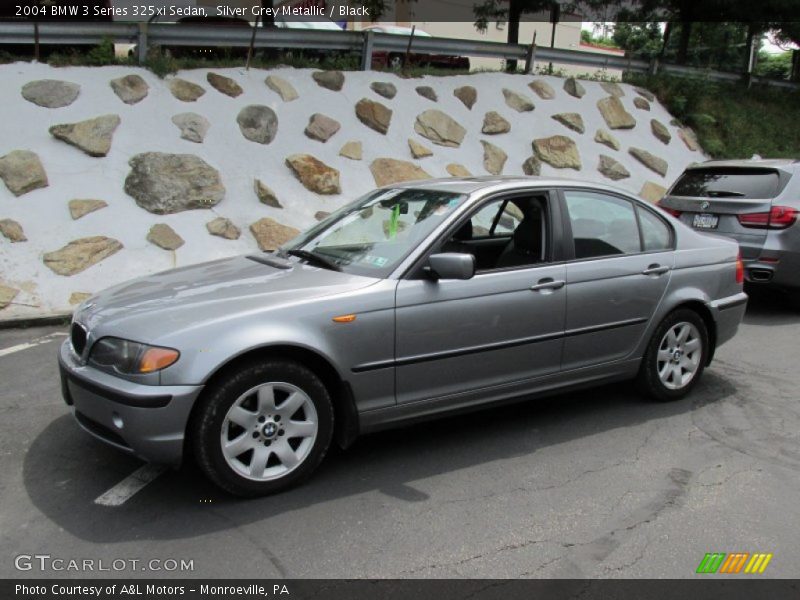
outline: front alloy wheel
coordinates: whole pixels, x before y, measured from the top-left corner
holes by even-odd
[[[211,384],[193,416],[191,432],[197,461],[208,477],[227,491],[244,496],[264,495],[284,489],[299,482],[310,474],[322,460],[330,443],[333,427],[333,412],[330,397],[324,385],[314,373],[301,364],[288,361],[251,362]]]

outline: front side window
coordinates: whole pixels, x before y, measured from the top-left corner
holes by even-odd
[[[346,206],[318,225],[281,248],[279,253],[309,253],[322,264],[327,263],[345,272],[361,275],[380,277],[387,277],[411,251],[415,248],[466,199],[466,195],[449,192],[420,189],[396,188],[375,191]]]
[[[576,259],[580,259],[636,253],[642,251],[636,215],[631,201],[596,192],[565,190],[564,194],[572,230]]]

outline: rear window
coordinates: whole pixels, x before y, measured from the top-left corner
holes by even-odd
[[[772,198],[778,191],[779,178],[777,172],[763,169],[697,169],[684,172],[671,190],[670,195],[682,196],[722,198],[763,199]]]

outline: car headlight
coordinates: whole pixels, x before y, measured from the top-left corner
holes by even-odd
[[[180,353],[175,349],[153,346],[132,341],[113,337],[104,337],[93,345],[89,358],[89,363],[102,370],[116,372],[130,375],[152,373],[168,367],[178,360]]]

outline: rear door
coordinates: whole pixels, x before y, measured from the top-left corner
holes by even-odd
[[[609,193],[578,189],[564,189],[563,194],[564,210],[568,216],[564,220],[573,241],[572,258],[567,264],[567,314],[562,369],[568,370],[600,364],[625,358],[636,348],[663,296],[670,278],[674,260],[672,228],[656,213],[626,198]]]
[[[744,260],[758,258],[766,238],[768,230],[743,226],[740,221],[740,215],[759,213],[769,214],[773,198],[780,192],[781,178],[778,170],[760,167],[709,167],[686,170],[672,187],[662,204],[669,209],[680,211],[680,220],[698,230],[720,234],[734,239],[739,243]]]

